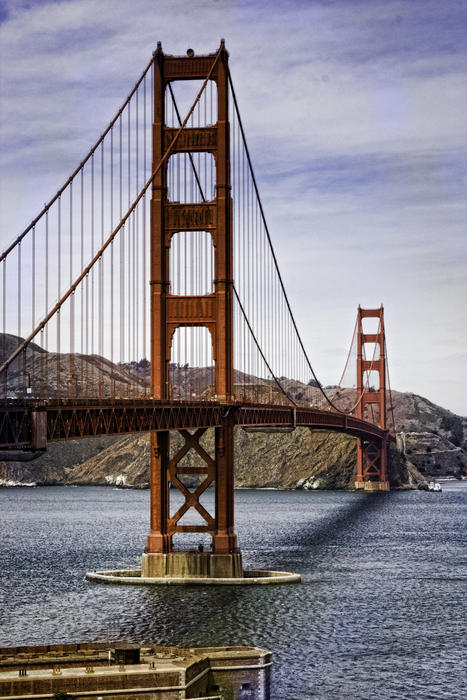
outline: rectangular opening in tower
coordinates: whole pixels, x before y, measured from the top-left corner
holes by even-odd
[[[375,403],[365,403],[363,414],[363,418],[368,421],[374,424],[379,426],[381,423],[381,416],[380,411],[379,404]]]
[[[183,203],[200,203],[204,201],[212,201],[215,197],[216,173],[215,161],[212,154],[205,151],[199,152],[187,152],[177,153],[171,156],[168,162],[167,176],[168,196],[169,201]]]
[[[185,118],[189,110],[201,88],[204,81],[195,79],[193,80],[176,80],[172,81],[167,85],[165,97],[165,124],[169,127],[178,128]],[[213,125],[217,122],[217,85],[213,80],[209,80],[204,91],[189,120],[186,126],[188,128],[195,128]]]
[[[170,294],[179,295],[199,296],[213,293],[214,263],[214,249],[211,234],[205,231],[181,231],[173,235],[171,239],[170,256]]]
[[[363,372],[363,387],[365,391],[371,392],[375,392],[379,391],[380,387],[380,374],[378,370],[367,370]]]
[[[380,358],[380,348],[379,343],[372,343],[368,342],[363,344],[362,351],[363,349],[363,358],[369,361],[375,360],[373,361],[378,361]]]
[[[169,381],[171,400],[209,400],[214,398],[215,390],[215,381],[212,342],[211,336],[208,328],[201,326],[180,326],[175,330],[172,342]]]
[[[379,316],[374,316],[370,317],[362,317],[362,332],[365,334],[377,334],[381,329],[381,321]]]

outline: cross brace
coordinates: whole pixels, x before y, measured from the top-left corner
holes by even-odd
[[[233,418],[226,417],[222,421],[222,426],[215,428],[215,453],[213,458],[199,442],[207,429],[202,427],[194,432],[183,429],[178,432],[184,440],[182,447],[171,457],[170,452],[170,436],[169,431],[151,432],[151,528],[148,537],[146,552],[151,553],[168,553],[173,551],[173,537],[178,533],[206,533],[212,536],[212,552],[216,554],[238,553],[237,540],[234,529],[233,474]],[[200,498],[211,485],[215,490],[215,514],[210,513],[200,502]],[[174,515],[170,514],[170,486],[177,489],[185,499]],[[193,508],[202,518],[204,524],[180,524],[181,519]],[[183,479],[184,475],[198,475],[204,477],[194,491],[190,491]],[[204,464],[197,466],[184,464],[184,458],[191,452],[195,452]]]

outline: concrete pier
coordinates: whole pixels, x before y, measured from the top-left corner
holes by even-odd
[[[360,490],[371,491],[375,492],[376,491],[390,491],[389,481],[355,481],[355,489]]]
[[[195,577],[210,578],[243,578],[242,558],[241,553],[227,554],[216,554],[208,552],[199,552],[181,551],[164,554],[156,553],[144,553],[142,557],[141,576],[150,578],[171,577],[179,578],[184,577],[191,578]]]
[[[240,552],[229,554],[217,554],[209,552],[186,551],[163,553],[146,553],[142,554],[141,569],[121,570],[101,570],[86,573],[86,578],[96,583],[102,583],[126,585],[246,585],[297,583],[301,582],[301,576],[295,573],[282,571],[252,570],[244,570],[242,564],[242,556]]]
[[[201,576],[174,576],[146,577],[142,575],[141,569],[132,569],[128,570],[101,570],[86,573],[86,579],[95,583],[102,583],[118,585],[225,585],[243,586],[299,583],[301,579],[300,574],[282,571],[262,570],[251,570],[243,571],[243,576],[229,578],[223,577]]]

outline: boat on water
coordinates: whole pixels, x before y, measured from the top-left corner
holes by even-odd
[[[427,482],[425,481],[418,484],[418,490],[437,492],[441,492],[443,490],[438,482],[433,481]]]

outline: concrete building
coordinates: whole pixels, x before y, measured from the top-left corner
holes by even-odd
[[[202,698],[212,700],[270,700],[272,655],[268,651],[253,647],[239,647],[185,649],[121,643],[92,643],[0,648],[0,700],[38,700],[54,698],[57,693],[68,694],[77,699],[112,700],[182,700],[186,698]]]

